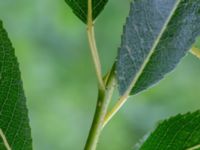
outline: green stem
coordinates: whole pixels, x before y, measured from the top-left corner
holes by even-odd
[[[99,87],[102,91],[105,90],[105,87],[102,76],[101,65],[99,56],[98,51],[96,44],[94,29],[92,13],[92,0],[88,0],[88,10],[87,25],[87,29],[88,39],[89,43],[92,56],[94,64],[97,77],[99,85]]]
[[[128,99],[128,95],[123,95],[125,96],[121,96],[110,112],[107,113],[104,119],[104,121],[102,127],[104,127],[112,118],[120,109],[125,103]]]
[[[108,107],[112,97],[115,86],[115,81],[114,70],[114,66],[107,80],[106,86],[106,90],[104,91],[103,91],[100,89],[99,88],[98,98],[96,106],[96,109],[93,121],[88,137],[84,150],[95,150],[97,145],[98,141],[102,128],[103,122],[104,122],[104,118],[107,112]]]

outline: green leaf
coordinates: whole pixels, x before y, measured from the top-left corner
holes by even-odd
[[[196,37],[200,34],[200,0],[135,0],[131,5],[130,13],[125,26],[122,38],[121,48],[119,49],[116,69],[119,87],[120,94],[135,94],[144,90],[148,88],[153,85],[159,81],[168,73],[174,69],[181,59],[186,53],[190,48],[194,42]]]
[[[198,37],[194,44],[194,48],[195,47],[200,49],[200,37]]]
[[[87,23],[88,11],[88,0],[65,0],[67,4],[71,7],[75,15],[85,23]],[[101,12],[105,6],[108,1],[109,0],[92,0],[92,9],[93,7],[92,12],[93,19],[94,21]]]
[[[147,139],[141,147],[140,150],[197,150],[198,147],[200,150],[200,111],[197,111],[193,113],[189,113],[182,115],[178,115],[162,122],[156,129]]]
[[[14,50],[6,32],[3,28],[2,22],[0,20],[0,128],[5,136],[6,140],[7,138],[8,143],[13,150],[31,150],[32,148],[32,142],[30,128],[29,124],[28,113],[26,105],[26,100],[25,98],[20,75],[19,66],[17,60],[16,56],[15,58]],[[5,150],[5,147],[1,136],[0,138],[0,150]]]

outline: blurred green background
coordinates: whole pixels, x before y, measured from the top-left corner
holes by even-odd
[[[86,36],[85,25],[74,16],[72,12],[63,0],[0,0],[0,19],[2,19],[16,50],[16,54],[19,60],[28,104],[31,128],[32,128],[33,144],[35,150],[82,150],[91,124],[96,102],[97,90],[96,79]],[[193,111],[200,108],[200,61],[189,53],[174,71],[157,85],[149,90],[131,98],[121,110],[108,125],[103,132],[99,143],[98,150],[129,150],[133,149],[135,144],[147,133],[153,130],[159,120],[178,113],[183,113],[189,111]],[[97,42],[103,67],[103,72],[106,73],[111,66],[116,56],[120,41],[122,31],[122,27],[129,10],[129,0],[123,1],[110,0],[103,13],[101,14],[96,23],[96,30]]]

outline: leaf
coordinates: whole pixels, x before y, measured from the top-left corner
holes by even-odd
[[[85,23],[87,23],[88,11],[88,0],[65,0],[67,4],[71,7],[75,15]],[[92,13],[93,19],[94,21],[101,12],[105,6],[108,1],[109,0],[92,0],[92,8],[93,6]]]
[[[186,53],[194,42],[196,37],[200,34],[200,0],[133,0],[135,1],[131,4],[131,8],[129,16],[127,19],[122,38],[121,48],[119,49],[116,68],[119,87],[120,94],[135,94],[140,92],[148,88],[153,85],[159,81],[168,73],[174,69],[181,59]]]
[[[0,20],[0,128],[5,136],[9,144],[13,150],[31,150],[32,148],[32,142],[29,123],[28,114],[26,104],[26,100],[25,98],[20,75],[19,66],[17,60],[16,56],[15,58],[14,50],[6,32],[3,28],[2,22]],[[3,143],[2,137],[0,137],[0,150],[5,150],[5,147]]]
[[[197,38],[197,39],[194,44],[194,48],[195,47],[200,49],[200,36],[198,37]]]
[[[155,130],[147,139],[143,144],[140,149],[141,150],[193,150],[197,150],[197,147],[200,148],[200,111],[197,111],[193,113],[189,113],[182,115],[178,115],[162,122]]]

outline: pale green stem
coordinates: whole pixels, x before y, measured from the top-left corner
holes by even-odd
[[[105,87],[102,76],[101,65],[99,56],[98,51],[96,44],[94,29],[92,13],[92,0],[88,0],[88,10],[87,25],[87,29],[88,39],[89,43],[92,56],[94,64],[97,77],[99,85],[99,87],[101,90],[105,90]]]
[[[85,148],[84,150],[96,150],[97,145],[98,141],[102,128],[102,127],[107,110],[112,97],[115,86],[116,81],[115,80],[114,73],[114,69],[112,69],[111,73],[108,78],[107,81],[106,85],[106,89],[107,90],[103,91],[99,89],[98,98],[96,106],[96,109],[93,121],[92,126],[89,133],[88,138],[86,143]]]
[[[127,100],[129,96],[127,95],[123,95],[125,96],[121,96],[115,105],[110,112],[107,113],[104,119],[103,126],[104,128],[105,126],[112,118],[120,109],[124,104]]]
[[[107,111],[111,98],[112,97],[115,85],[114,86],[115,81],[114,72],[114,67],[113,67],[111,72],[108,76],[104,84],[104,82],[102,76],[101,66],[97,48],[96,43],[94,31],[93,21],[92,10],[92,0],[88,0],[88,8],[87,27],[88,39],[92,56],[95,67],[96,73],[98,80],[99,85],[98,98],[96,106],[96,109],[92,124],[86,143],[84,150],[96,150],[97,145],[100,134],[102,129],[102,125],[104,120],[105,115],[107,112]]]
[[[7,150],[11,150],[11,149],[7,140],[6,137],[1,129],[0,130],[0,137],[2,137],[3,142]]]

